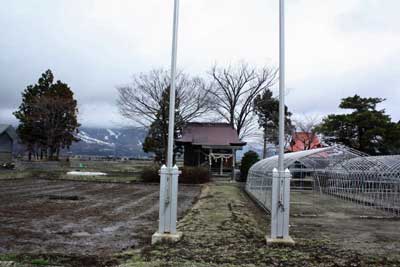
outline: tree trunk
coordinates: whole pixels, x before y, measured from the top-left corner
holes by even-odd
[[[263,158],[264,160],[267,156],[267,126],[264,127],[263,143]]]
[[[51,161],[54,160],[54,148],[52,147],[50,147],[49,152],[49,158],[47,158]]]

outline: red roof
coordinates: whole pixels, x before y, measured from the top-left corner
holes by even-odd
[[[297,132],[292,135],[292,140],[287,150],[291,152],[296,152],[305,150],[309,150],[319,148],[323,147],[322,146],[318,137],[316,134],[304,132]],[[310,140],[313,139],[312,141]]]
[[[240,140],[236,131],[233,127],[226,123],[188,123],[183,130],[182,138],[177,140],[178,143],[190,143],[194,145],[211,146],[243,146],[247,144]]]

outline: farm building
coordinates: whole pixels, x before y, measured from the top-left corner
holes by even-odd
[[[208,167],[211,171],[218,172],[222,175],[224,171],[230,171],[235,168],[236,156],[236,151],[241,149],[247,144],[240,140],[236,131],[232,126],[226,123],[188,123],[183,130],[182,137],[176,141],[177,144],[183,146],[184,154],[184,166],[203,166]]]
[[[11,125],[4,124],[0,124],[0,164],[8,163],[12,161],[13,144],[16,139],[16,133],[14,129]]]
[[[322,145],[318,137],[315,133],[303,132],[296,132],[292,134],[292,138],[288,148],[287,147],[287,152],[295,152],[314,149],[320,148],[323,146]]]

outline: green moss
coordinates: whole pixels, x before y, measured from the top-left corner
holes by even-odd
[[[33,265],[38,266],[44,266],[49,265],[49,261],[45,259],[39,258],[41,259],[34,259],[30,261],[32,262],[29,262]]]
[[[17,255],[11,254],[7,254],[3,255],[0,255],[0,261],[17,261]]]

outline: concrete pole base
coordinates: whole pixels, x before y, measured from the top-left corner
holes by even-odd
[[[268,236],[266,236],[266,241],[267,245],[282,245],[291,246],[295,245],[295,242],[290,236],[285,238],[271,238]]]
[[[175,243],[181,240],[183,235],[183,233],[182,232],[178,232],[175,234],[159,233],[157,232],[153,234],[152,239],[152,245],[156,244],[157,243]]]

